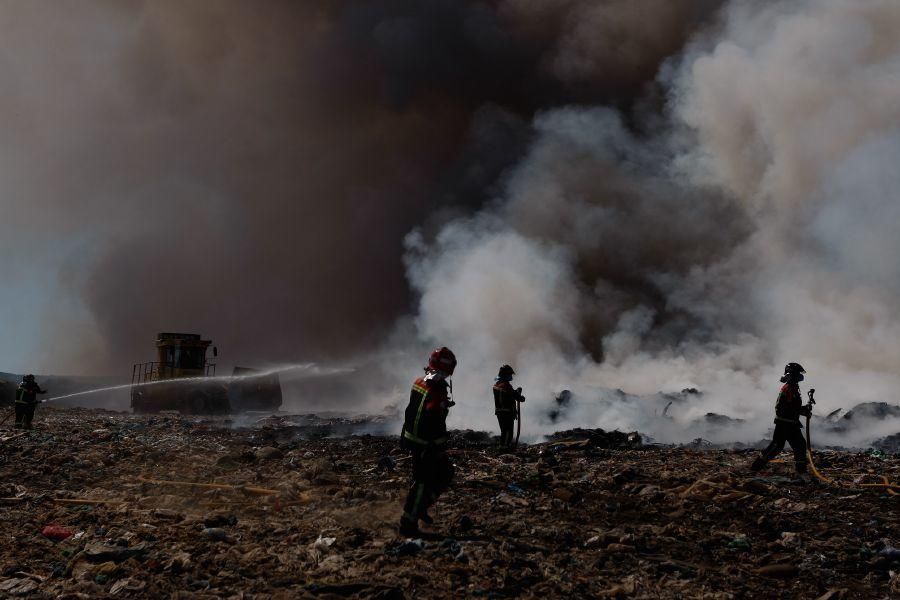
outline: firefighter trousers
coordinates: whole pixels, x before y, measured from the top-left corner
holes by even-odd
[[[512,446],[514,433],[516,416],[515,412],[503,412],[497,413],[497,417],[500,428],[500,439],[501,446],[506,447]]]
[[[443,449],[433,448],[415,448],[413,452],[413,482],[409,490],[404,507],[403,520],[415,523],[429,508],[436,500],[440,494],[448,488],[453,476],[453,467],[447,454]]]
[[[758,471],[769,461],[777,456],[784,448],[786,442],[790,444],[794,454],[796,471],[802,473],[807,471],[806,442],[799,424],[780,423],[776,423],[772,441],[754,462],[751,468]]]
[[[15,402],[15,427],[22,428],[31,429],[36,405],[37,404],[31,403]]]

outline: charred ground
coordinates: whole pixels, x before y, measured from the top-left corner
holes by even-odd
[[[792,481],[789,464],[777,464],[758,477],[744,471],[750,452],[641,445],[637,437],[593,430],[569,432],[545,443],[524,446],[514,453],[499,453],[486,433],[455,432],[452,447],[458,478],[434,508],[435,525],[420,542],[398,537],[395,528],[408,482],[408,467],[394,437],[350,432],[390,430],[390,424],[366,419],[270,418],[245,424],[168,415],[151,417],[84,409],[48,409],[41,412],[39,429],[23,436],[8,428],[0,431],[3,544],[0,551],[0,594],[57,597],[295,598],[534,597],[742,598],[746,597],[871,598],[900,593],[897,498],[867,488],[838,489]],[[900,477],[897,457],[830,451],[816,454],[819,467],[850,485],[876,479],[872,474]],[[75,534],[56,543],[41,533],[50,524]],[[219,487],[201,487],[170,482],[208,483]]]

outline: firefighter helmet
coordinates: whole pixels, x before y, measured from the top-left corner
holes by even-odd
[[[513,368],[509,364],[505,364],[500,367],[498,374],[498,377],[502,379],[511,379],[515,372]]]
[[[441,347],[434,350],[431,354],[428,363],[428,367],[435,371],[439,371],[449,376],[453,374],[457,363],[455,356],[447,347]]]
[[[797,374],[806,372],[804,368],[798,363],[790,362],[785,365],[784,372],[786,374]]]

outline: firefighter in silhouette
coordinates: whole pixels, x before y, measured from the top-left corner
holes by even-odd
[[[788,363],[785,367],[784,374],[781,379],[783,385],[776,401],[776,407],[775,428],[772,441],[753,462],[749,468],[753,471],[759,471],[772,459],[782,451],[786,442],[790,444],[794,454],[796,472],[804,479],[807,472],[806,441],[802,433],[800,416],[809,416],[811,412],[811,405],[803,405],[801,392],[798,383],[804,379],[805,369],[798,363]]]
[[[515,389],[510,385],[515,373],[511,365],[504,365],[500,368],[493,387],[494,405],[501,432],[501,446],[508,448],[513,444],[514,427],[518,412],[518,403],[524,402],[525,398],[522,395],[522,387]]]
[[[446,419],[450,407],[454,405],[450,395],[452,390],[449,380],[455,369],[457,362],[453,353],[446,346],[434,350],[430,356],[424,375],[414,382],[405,414],[405,419],[401,436],[401,444],[412,452],[413,481],[406,499],[399,529],[401,535],[413,536],[419,533],[418,520],[428,524],[433,522],[427,511],[437,498],[449,485],[453,476],[453,467],[446,452],[447,436]]]
[[[36,383],[34,375],[29,374],[24,376],[16,391],[15,410],[16,428],[32,429],[32,423],[36,405],[39,401],[37,399],[37,394],[45,394],[47,390],[44,390]]]

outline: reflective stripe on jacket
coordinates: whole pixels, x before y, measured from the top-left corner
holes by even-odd
[[[517,403],[521,397],[519,393],[514,389],[509,381],[497,381],[493,387],[493,392],[495,404],[495,415],[510,414],[515,415],[517,411]]]
[[[36,394],[41,393],[45,393],[45,391],[41,389],[37,383],[27,383],[23,382],[16,388],[16,403],[23,404],[36,404],[37,402]]]
[[[405,412],[405,418],[402,435],[405,440],[419,446],[442,445],[447,442],[446,419],[449,409],[448,385],[445,380],[426,377],[419,377],[414,383],[410,395],[410,400]]]

